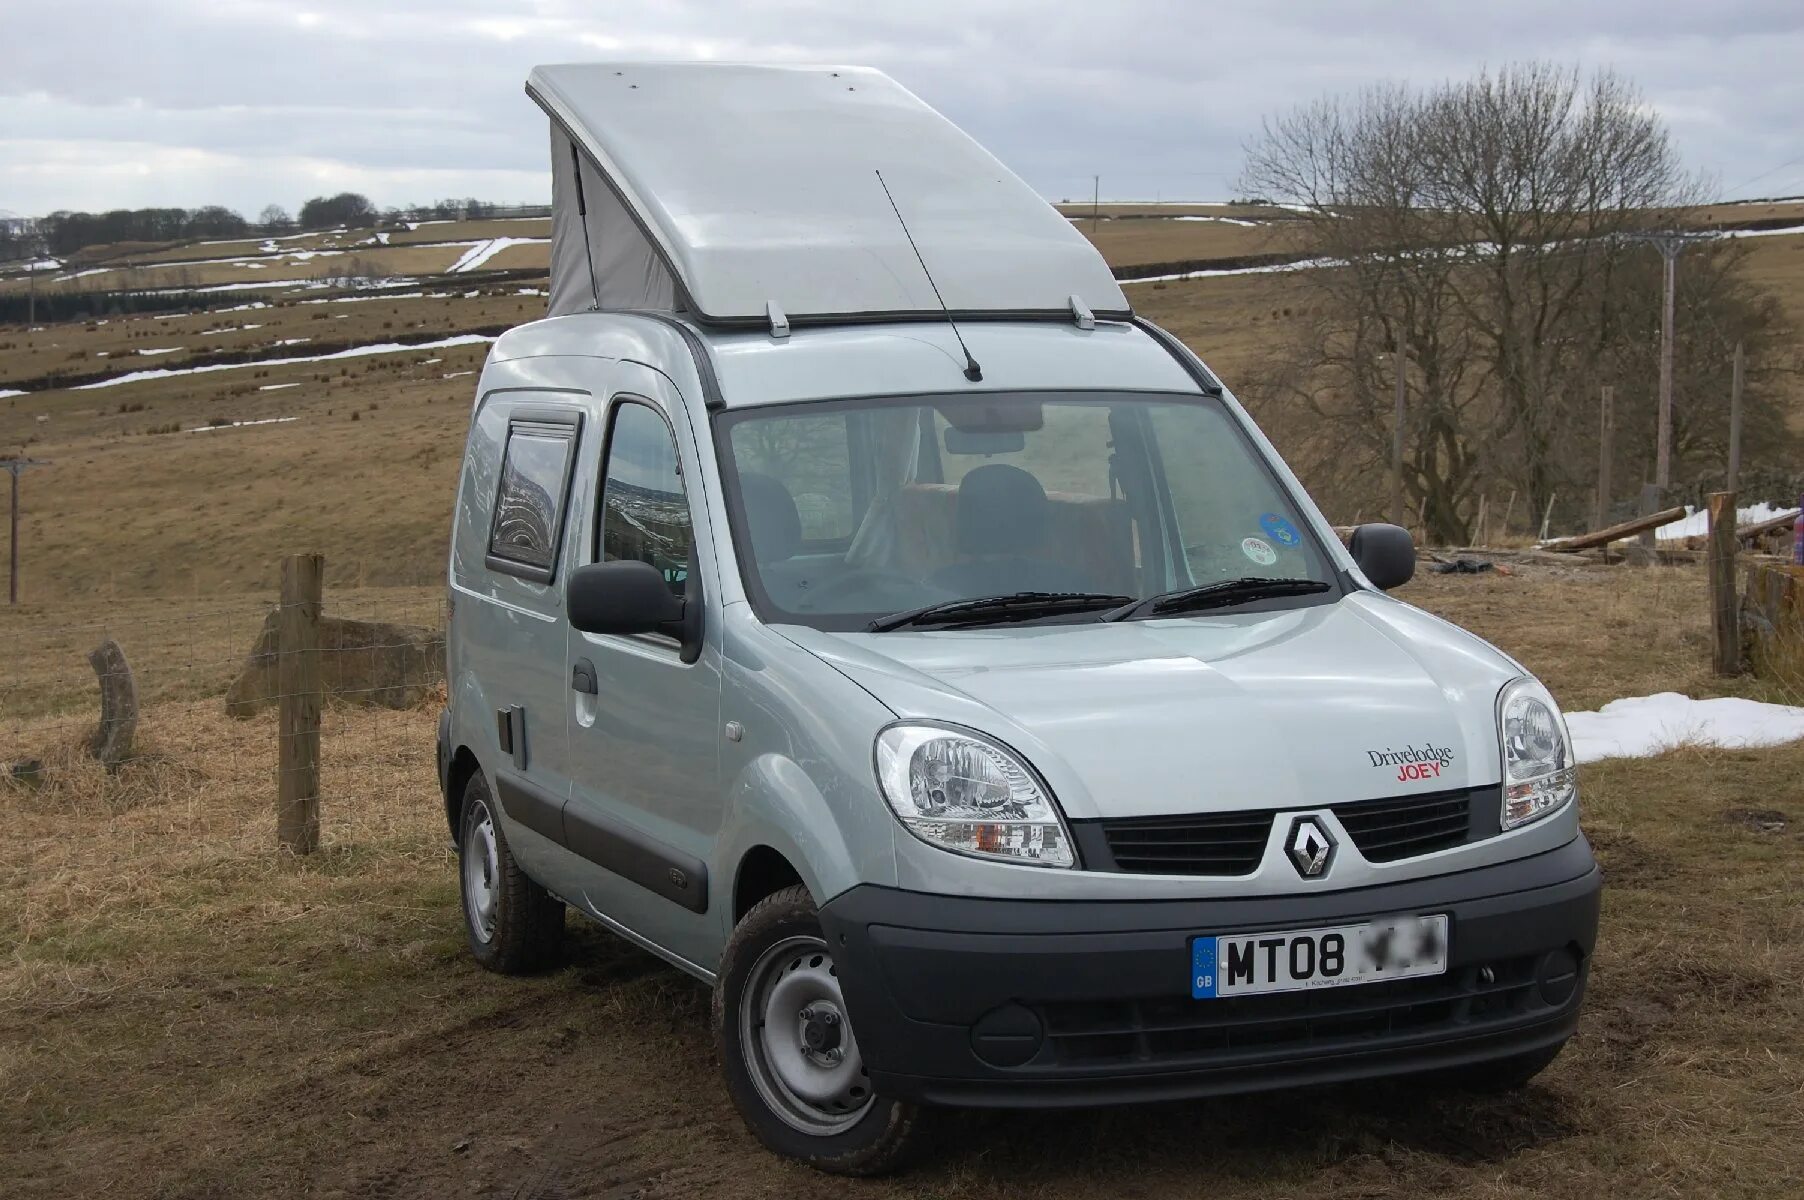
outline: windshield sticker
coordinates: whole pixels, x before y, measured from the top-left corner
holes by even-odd
[[[1401,782],[1438,779],[1446,767],[1450,766],[1455,757],[1453,749],[1436,746],[1430,741],[1422,749],[1409,744],[1402,750],[1390,749],[1366,751],[1373,767],[1397,768],[1396,779]]]
[[[1260,515],[1259,524],[1266,535],[1284,547],[1296,547],[1301,541],[1300,535],[1293,524],[1288,519],[1277,513],[1268,512]]]
[[[1264,540],[1256,537],[1249,537],[1242,540],[1241,548],[1246,557],[1261,566],[1271,566],[1277,561],[1277,555],[1273,548]]]

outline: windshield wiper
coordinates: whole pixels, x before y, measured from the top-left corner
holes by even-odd
[[[1230,606],[1259,599],[1314,594],[1330,590],[1330,584],[1314,579],[1243,577],[1162,593],[1133,602],[1101,615],[1100,621],[1120,621],[1183,611],[1193,611]]]
[[[1003,595],[946,601],[894,613],[872,620],[866,628],[872,632],[884,632],[911,625],[976,624],[1032,619],[1036,617],[1109,608],[1132,602],[1132,598],[1115,593],[1023,591]]]

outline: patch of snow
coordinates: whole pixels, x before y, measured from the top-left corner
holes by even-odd
[[[1733,749],[1763,747],[1804,739],[1804,707],[1793,707],[1730,697],[1697,700],[1672,692],[1614,700],[1595,712],[1566,713],[1576,761],[1583,763],[1614,757],[1650,757],[1677,747],[1706,746]]]
[[[550,238],[520,237],[497,237],[475,245],[450,267],[448,273],[460,273],[476,270],[497,254],[515,245],[548,243]]]
[[[431,365],[443,362],[442,358],[433,357],[422,361],[415,365]]]
[[[451,379],[475,374],[475,371],[457,371],[459,372],[446,373],[441,377],[445,379]]]
[[[1730,229],[1718,231],[1720,236],[1731,238],[1741,238],[1792,235],[1804,234],[1804,221],[1798,224],[1776,228],[1752,229]]]
[[[311,363],[367,356],[428,350],[458,346],[494,343],[495,337],[477,334],[465,334],[414,345],[395,343],[375,343],[326,354],[252,360],[243,362],[208,364],[185,368],[138,371],[78,386],[74,390],[91,390],[156,379],[249,368]]]
[[[525,296],[549,296],[548,290],[528,287],[523,287],[517,289],[515,294]]]
[[[281,390],[300,386],[300,383],[278,383],[280,384],[263,385],[258,388],[259,391],[266,391]]]
[[[1656,539],[1662,541],[1676,541],[1691,537],[1702,537],[1708,533],[1708,511],[1688,505],[1686,517],[1659,527],[1656,531]],[[1791,507],[1777,507],[1765,502],[1751,506],[1739,508],[1737,512],[1737,527],[1759,523],[1796,510]]]
[[[399,300],[425,297],[426,293],[416,291],[407,293],[370,295],[335,298],[317,298],[298,301],[299,304],[315,305],[320,304],[337,304],[389,300]]]
[[[1172,274],[1130,279],[1121,279],[1116,282],[1123,286],[1149,283],[1178,281],[1217,277],[1298,271],[1338,265],[1335,259],[1322,258],[1251,267],[1208,269]]]
[[[312,341],[311,337],[297,337],[295,338],[278,339],[273,345],[279,347],[302,344]]]
[[[190,433],[211,432],[220,429],[237,428],[275,423],[284,423],[296,421],[296,416],[280,417],[234,421],[227,425],[214,425],[200,426],[184,431]]]
[[[1175,221],[1223,223],[1243,227],[1262,227],[1268,222],[1222,216],[1206,215],[1175,215],[1168,218],[1159,218]]]
[[[102,351],[95,352],[95,357],[100,358],[105,358],[110,357],[110,352]]]
[[[141,349],[134,352],[141,356],[155,356],[184,351],[186,347],[179,347],[147,349]]]
[[[23,390],[8,390],[0,389],[0,398],[14,397],[26,394]]]

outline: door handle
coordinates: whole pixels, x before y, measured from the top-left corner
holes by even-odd
[[[590,696],[598,695],[598,679],[593,663],[585,657],[576,661],[572,668],[571,685],[573,690]]]

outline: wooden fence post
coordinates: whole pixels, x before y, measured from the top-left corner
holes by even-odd
[[[1739,601],[1736,576],[1737,522],[1736,492],[1710,493],[1708,500],[1709,525],[1707,558],[1714,641],[1713,669],[1718,676],[1739,675],[1741,668],[1741,648],[1739,626]]]
[[[321,701],[320,624],[322,601],[323,556],[316,554],[289,555],[282,563],[280,608],[278,616],[278,667],[279,723],[277,826],[278,847],[299,855],[312,853],[318,846],[319,761]]]
[[[139,712],[135,679],[122,648],[116,640],[109,638],[90,652],[88,658],[99,680],[101,700],[101,720],[89,738],[86,747],[89,754],[103,763],[111,774],[132,757]]]

